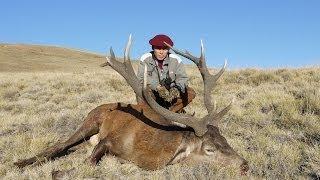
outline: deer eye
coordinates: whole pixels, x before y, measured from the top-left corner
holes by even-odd
[[[212,155],[215,151],[215,149],[210,147],[206,147],[205,149],[204,147],[204,152],[208,155]]]

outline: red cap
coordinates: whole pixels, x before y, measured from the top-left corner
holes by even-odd
[[[149,44],[153,46],[162,47],[168,47],[162,42],[165,42],[172,46],[173,46],[174,43],[173,42],[170,38],[170,37],[167,36],[162,34],[158,34],[160,35],[157,35],[151,39],[149,40]]]

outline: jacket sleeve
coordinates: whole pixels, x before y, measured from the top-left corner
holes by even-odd
[[[184,66],[182,62],[180,62],[177,67],[176,73],[176,77],[175,82],[176,82],[176,86],[178,86],[183,93],[185,93],[185,89],[188,84],[188,81],[189,79],[186,73]]]

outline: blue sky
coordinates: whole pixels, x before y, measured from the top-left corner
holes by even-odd
[[[320,0],[246,0],[204,1],[200,0],[194,1],[137,1],[126,1],[122,0],[112,1],[102,1],[93,0],[89,1],[71,0],[40,1],[30,0],[26,1],[4,0],[0,2],[0,43],[20,43],[52,45],[75,48],[105,54],[111,45],[118,56],[122,56],[124,47],[128,37],[131,32],[134,41],[131,53],[132,58],[137,58],[151,49],[147,41],[155,35],[160,33],[169,35],[173,40],[177,48],[190,50],[194,55],[199,55],[200,47],[200,39],[203,39],[207,61],[210,66],[221,66],[226,57],[231,68],[241,68],[252,67],[265,68],[298,67],[320,65]]]

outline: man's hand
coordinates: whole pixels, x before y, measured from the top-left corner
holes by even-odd
[[[176,87],[172,87],[169,91],[166,89],[166,87],[159,85],[156,89],[159,94],[159,96],[165,100],[165,101],[170,102],[174,99],[180,97],[180,93],[179,91]]]
[[[172,87],[169,92],[171,97],[173,98],[171,99],[179,98],[180,96],[180,92],[176,87]]]
[[[168,90],[167,90],[165,86],[158,85],[156,89],[159,94],[160,97],[167,101],[168,97],[169,99],[170,94]]]

